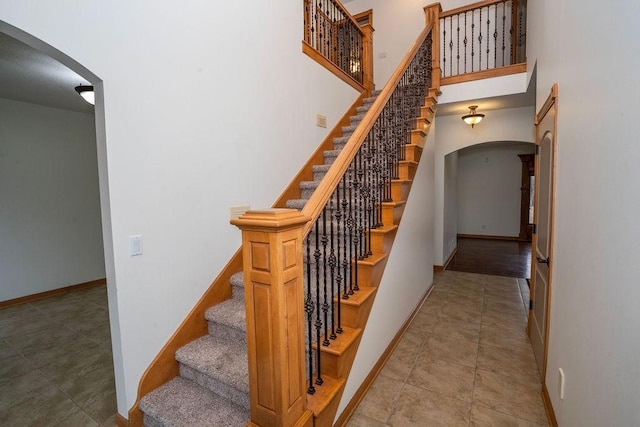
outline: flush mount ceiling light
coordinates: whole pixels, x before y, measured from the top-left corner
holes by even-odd
[[[479,107],[475,105],[471,106],[469,106],[469,114],[463,116],[462,119],[465,123],[471,125],[472,128],[482,120],[485,116],[484,114],[478,113],[477,114],[476,109]]]
[[[80,85],[75,87],[75,91],[80,95],[82,96],[84,100],[92,105],[96,104],[95,103],[94,89],[93,86],[87,85]]]

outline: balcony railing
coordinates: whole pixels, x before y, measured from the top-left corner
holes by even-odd
[[[354,18],[338,0],[304,0],[304,34],[303,51],[316,59],[328,68],[343,74],[338,77],[352,81],[361,88],[368,87],[367,79],[369,72],[366,68],[368,63],[366,50],[370,45],[371,33],[363,30],[358,24]]]
[[[526,0],[489,0],[441,13],[439,22],[440,32],[440,61],[442,84],[448,83],[447,78],[503,68],[524,63],[526,59]]]

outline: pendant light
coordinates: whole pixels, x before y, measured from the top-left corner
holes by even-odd
[[[468,107],[469,109],[469,114],[463,116],[462,119],[465,123],[471,125],[472,128],[477,124],[481,122],[485,115],[480,113],[477,113],[476,110],[479,106],[473,105]]]

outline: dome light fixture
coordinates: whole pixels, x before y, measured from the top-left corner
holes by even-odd
[[[75,90],[84,100],[92,105],[95,105],[95,100],[94,87],[90,85],[80,85],[75,87]]]
[[[473,105],[468,107],[469,109],[469,114],[463,116],[462,119],[465,123],[471,125],[472,128],[477,124],[481,122],[485,115],[480,113],[477,113],[476,110],[478,107],[477,105]]]

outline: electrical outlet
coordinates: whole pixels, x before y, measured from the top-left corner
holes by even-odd
[[[229,208],[230,210],[230,219],[237,219],[249,210],[250,210],[250,206],[248,205],[243,205],[239,206],[233,206]]]
[[[323,115],[319,114],[317,114],[317,117],[316,126],[324,128],[328,127],[327,126],[327,117]]]

